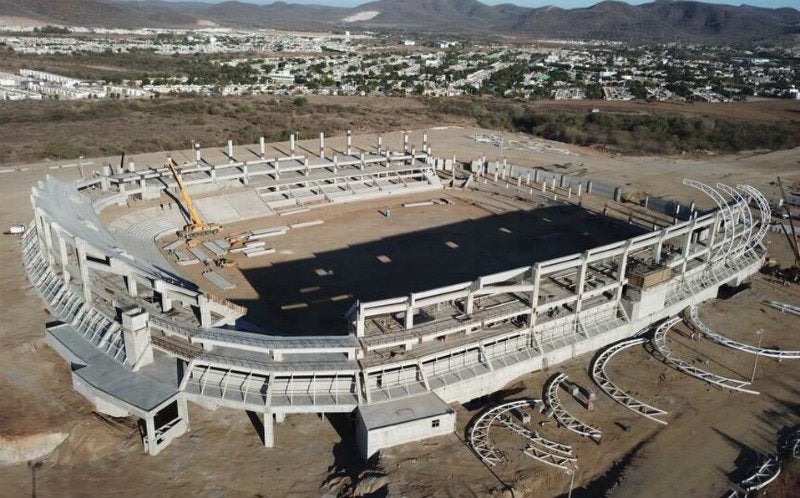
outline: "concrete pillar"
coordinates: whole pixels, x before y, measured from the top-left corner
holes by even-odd
[[[365,155],[362,151],[360,154],[360,161],[359,168],[362,170],[366,169],[365,168]]]
[[[62,269],[62,277],[65,284],[69,284],[70,276],[67,270],[68,258],[67,252],[66,241],[60,232],[57,231],[56,233],[59,249],[60,262]]]
[[[577,188],[577,194],[575,194],[579,197],[581,197],[582,193],[582,189],[583,185],[584,184],[580,183]]]
[[[304,172],[305,176],[309,176],[310,172],[309,164],[309,160],[306,158],[304,161]]]
[[[276,157],[274,163],[275,178],[278,179],[280,178],[280,161]],[[308,162],[307,159],[305,163],[307,167]]]
[[[587,182],[586,193],[592,193],[593,182],[592,181],[589,181]]]
[[[414,325],[413,310],[414,312],[413,305],[409,302],[406,309],[404,320],[404,325],[405,329],[412,329]]]
[[[684,241],[683,250],[683,259],[681,272],[682,274],[686,272],[687,267],[690,255],[692,238],[693,233],[697,223],[696,219],[692,219],[690,229],[687,233]]]
[[[128,165],[128,171],[131,172],[135,172],[136,170],[136,169],[134,161],[130,161]]]
[[[402,131],[403,137],[403,150],[406,155],[409,151],[409,137],[408,133],[404,131],[403,133]]]
[[[196,143],[195,144],[195,161],[198,163],[200,163],[202,158],[201,159],[201,154],[200,145]]]
[[[233,155],[233,147],[232,140],[228,140],[227,143],[227,153],[229,160],[229,162],[234,162]]]
[[[379,135],[377,138],[377,153],[380,155],[382,152],[382,137]]]
[[[160,296],[162,312],[166,312],[171,311],[173,307],[172,303],[172,299],[168,296],[168,292],[166,288],[166,283],[160,280],[154,280],[153,288]]]
[[[324,133],[322,132],[320,133],[319,146],[319,155],[320,159],[325,157],[325,152]]]
[[[52,266],[54,261],[53,252],[53,245],[51,227],[50,223],[44,220],[43,226],[44,230],[43,230],[45,245],[45,250],[48,263]]]
[[[428,149],[428,137],[427,133],[423,133],[422,144],[422,149],[425,153]]]
[[[153,363],[153,353],[149,323],[149,314],[138,308],[133,310],[127,311],[122,313],[122,329],[127,357],[133,362],[132,370],[137,371],[143,366]]]
[[[145,418],[146,437],[147,442],[145,450],[150,455],[156,455],[158,452],[158,448],[157,443],[155,440],[156,430],[154,420],[154,415],[147,414]]]
[[[244,185],[248,185],[249,183],[249,179],[248,164],[245,162],[242,166],[242,175],[243,173],[242,180]]]
[[[363,337],[365,334],[365,320],[360,310],[357,314],[355,322],[356,336],[359,337]]]
[[[577,295],[576,308],[576,313],[580,312],[582,308],[582,297],[584,290],[586,277],[588,269],[588,252],[584,252],[581,259],[581,265],[579,270],[576,284],[575,293]]]
[[[285,421],[286,415],[284,412],[279,412],[281,413],[276,413],[274,414],[275,422],[279,423],[283,423]]]
[[[265,139],[262,135],[259,140],[260,154],[262,158],[264,157],[265,153]]]
[[[92,303],[91,284],[89,278],[89,274],[85,247],[85,243],[80,239],[76,238],[75,243],[78,264],[84,299],[88,303]]]
[[[346,153],[348,156],[351,155],[352,139],[352,134],[351,130],[347,129],[346,146]]]
[[[528,323],[531,330],[531,334],[533,337],[533,331],[536,321],[536,309],[538,305],[539,291],[541,280],[541,275],[540,264],[538,263],[531,267],[531,280],[533,288],[529,295],[530,305],[530,311]]]
[[[290,134],[290,151],[291,155],[294,155],[295,153],[295,134]]]
[[[147,185],[146,180],[143,176],[139,181],[140,190],[141,190],[140,197],[143,201],[144,200],[148,197],[146,196],[147,190]]]
[[[624,252],[623,252],[618,270],[617,280],[619,285],[616,292],[616,298],[617,302],[621,301],[623,289],[623,284],[626,278],[627,262],[632,245],[632,242],[629,240],[626,245]]]
[[[274,447],[274,437],[273,416],[270,410],[266,410],[263,414],[262,421],[263,419],[263,434],[264,446],[270,448]]]
[[[212,324],[210,306],[207,298],[203,295],[198,295],[198,305],[199,313],[200,317],[201,327],[206,328],[210,328]]]
[[[138,297],[138,286],[136,281],[134,277],[134,272],[128,272],[127,276],[124,276],[126,287],[128,294],[132,297]]]
[[[654,264],[661,264],[661,256],[663,248],[663,244],[665,240],[667,233],[666,229],[662,230],[662,231],[655,249],[654,260]]]

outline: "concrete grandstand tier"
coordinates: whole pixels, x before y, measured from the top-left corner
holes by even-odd
[[[726,199],[718,191],[719,208],[701,214],[683,206],[638,207],[642,219],[659,219],[644,230],[622,232],[619,240],[538,261],[528,254],[512,268],[485,268],[479,259],[472,274],[368,302],[355,296],[339,335],[309,327],[302,336],[290,336],[247,322],[248,309],[206,292],[163,256],[161,236],[185,224],[184,210],[166,199],[177,186],[168,169],[157,165],[136,170],[110,170],[74,184],[48,177],[31,191],[34,219],[22,242],[23,263],[31,282],[59,324],[47,333],[52,346],[77,367],[72,378],[76,388],[106,413],[136,415],[144,420],[143,444],[155,454],[188,429],[187,400],[209,408],[222,406],[259,413],[264,418],[264,444],[274,445],[273,423],[292,413],[360,412],[365,458],[375,449],[453,431],[455,414],[445,409],[446,403],[465,402],[494,392],[518,377],[618,342],[690,306],[715,297],[721,284],[737,284],[759,269],[765,253],[761,240],[765,214],[755,189],[740,187]],[[444,189],[434,165],[445,163],[422,153],[375,151],[337,156],[307,157],[293,152],[287,156],[241,161],[231,157],[219,165],[203,159],[182,164],[179,173],[197,200],[198,209],[212,221],[217,214],[228,223],[327,207],[314,213],[316,220],[346,202],[393,198],[414,192]],[[469,192],[522,202],[530,209],[534,199],[558,208],[551,193],[575,200],[586,194],[618,202],[623,188],[527,168],[494,165],[488,176],[466,182]],[[562,469],[573,464],[564,447],[517,426],[505,425],[530,440],[529,456]],[[548,399],[564,425],[598,439],[600,432],[576,421],[560,405],[551,384]],[[389,436],[383,420],[396,427],[413,427],[414,438],[398,440]],[[475,449],[490,466],[500,461],[498,453],[476,440]],[[616,220],[591,211],[591,220],[628,227],[634,220]],[[206,241],[204,258],[213,260],[222,246]],[[415,411],[420,417],[390,416],[393,408]],[[755,202],[762,213],[757,227],[747,202]],[[518,189],[504,188],[489,177],[500,175]],[[648,405],[628,400],[630,408],[642,413]],[[540,196],[531,182],[542,182],[548,195]],[[520,190],[524,180],[530,187],[524,196]]]

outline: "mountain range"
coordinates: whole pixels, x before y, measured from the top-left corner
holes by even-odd
[[[464,33],[527,36],[564,39],[595,39],[631,42],[667,42],[671,41],[725,43],[800,42],[800,11],[790,8],[769,9],[743,5],[737,6],[678,0],[663,0],[637,5],[616,1],[604,1],[587,8],[565,9],[554,7],[529,8],[508,4],[490,6],[475,0],[378,0],[350,8],[277,2],[265,5],[234,1],[218,3],[114,0],[0,0],[0,16],[22,17],[51,24],[132,28],[137,27],[195,27],[212,24],[224,26],[293,29],[343,30],[384,29],[438,33]]]

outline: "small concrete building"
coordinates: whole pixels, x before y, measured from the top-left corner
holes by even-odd
[[[367,460],[381,449],[452,433],[455,429],[455,411],[432,391],[418,396],[362,406],[357,410],[356,433],[359,450],[363,458]]]

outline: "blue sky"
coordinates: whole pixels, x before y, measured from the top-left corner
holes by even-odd
[[[488,4],[513,3],[517,5],[532,7],[536,7],[552,5],[564,8],[573,8],[590,6],[599,2],[599,0],[479,0]],[[708,3],[714,3],[736,5],[745,4],[754,6],[775,8],[780,7],[791,7],[800,10],[800,0],[704,0]],[[365,3],[370,0],[284,0],[290,3],[321,4],[329,5],[344,6],[350,7]],[[271,3],[275,0],[240,0],[253,3]],[[653,0],[623,0],[633,4],[647,3]],[[200,0],[210,2],[220,2],[225,0]]]

